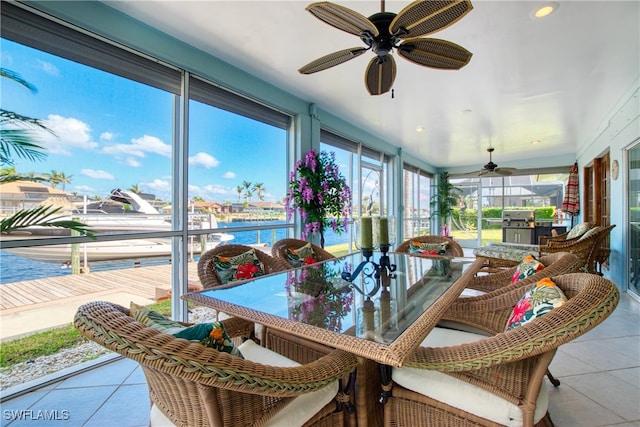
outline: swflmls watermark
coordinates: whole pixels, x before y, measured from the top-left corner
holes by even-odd
[[[65,421],[70,419],[70,412],[67,410],[33,410],[30,409],[26,410],[2,410],[3,419],[7,421],[23,420],[24,421]]]

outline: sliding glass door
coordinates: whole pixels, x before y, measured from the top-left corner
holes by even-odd
[[[628,286],[629,292],[640,299],[640,139],[627,152],[627,171],[626,175],[628,180],[627,184],[628,216],[627,250],[628,256]]]

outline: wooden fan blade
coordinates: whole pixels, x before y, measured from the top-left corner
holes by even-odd
[[[415,38],[406,40],[398,46],[397,50],[399,55],[408,60],[417,64],[433,68],[442,69],[459,69],[463,67],[470,61],[472,54],[464,48],[454,43],[445,40],[430,38]]]
[[[496,168],[493,172],[499,175],[506,176],[511,176],[516,169],[512,168]]]
[[[336,28],[354,35],[359,36],[363,33],[368,32],[374,37],[380,34],[374,24],[366,17],[348,8],[329,2],[317,2],[309,5],[306,9],[320,20]]]
[[[469,0],[427,0],[425,1],[415,1],[400,11],[391,23],[389,30],[391,34],[396,34],[400,38],[404,38],[415,37],[432,33],[440,30],[456,22],[474,8]]]
[[[388,54],[383,57],[374,57],[369,63],[365,75],[365,85],[368,91],[372,95],[379,95],[388,92],[391,88],[394,82],[396,73],[396,66],[395,61],[391,55]]]
[[[361,47],[352,48],[346,49],[329,54],[317,59],[302,67],[298,71],[302,74],[310,74],[330,68],[350,60],[361,55],[369,49]]]

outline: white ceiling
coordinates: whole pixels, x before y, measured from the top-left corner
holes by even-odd
[[[184,41],[326,110],[438,167],[476,169],[488,161],[486,149],[490,143],[494,146],[493,161],[504,167],[511,161],[577,153],[577,146],[591,143],[612,110],[640,76],[640,1],[562,1],[555,13],[543,19],[533,19],[531,13],[542,1],[498,1],[472,0],[474,9],[458,22],[429,36],[457,43],[473,53],[470,63],[459,71],[443,71],[418,66],[396,55],[397,73],[394,88],[395,95],[370,96],[364,87],[364,71],[373,54],[369,52],[348,62],[311,75],[300,75],[297,69],[322,55],[346,48],[364,46],[359,38],[331,27],[304,10],[309,1],[153,1],[108,1],[112,6],[158,29]],[[335,1],[366,16],[380,11],[380,1]],[[398,12],[410,2],[406,1],[385,1],[385,11]]]

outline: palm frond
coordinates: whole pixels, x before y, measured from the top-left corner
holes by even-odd
[[[64,220],[62,216],[53,216],[61,210],[61,207],[47,206],[40,206],[31,209],[20,211],[9,217],[5,218],[0,221],[0,233],[7,233],[13,231],[24,229],[34,226],[49,227],[55,227],[68,229],[80,232],[88,237],[95,239],[94,232],[84,223],[74,220]]]
[[[12,151],[15,152],[16,157],[23,158],[33,161],[40,160],[46,157],[47,155],[43,147],[33,142],[33,131],[22,129],[0,129],[0,160],[2,164],[11,164],[13,159]]]
[[[8,78],[30,90],[32,93],[36,93],[37,89],[35,86],[24,79],[17,73],[13,71],[9,70],[5,68],[0,68],[0,76]]]

